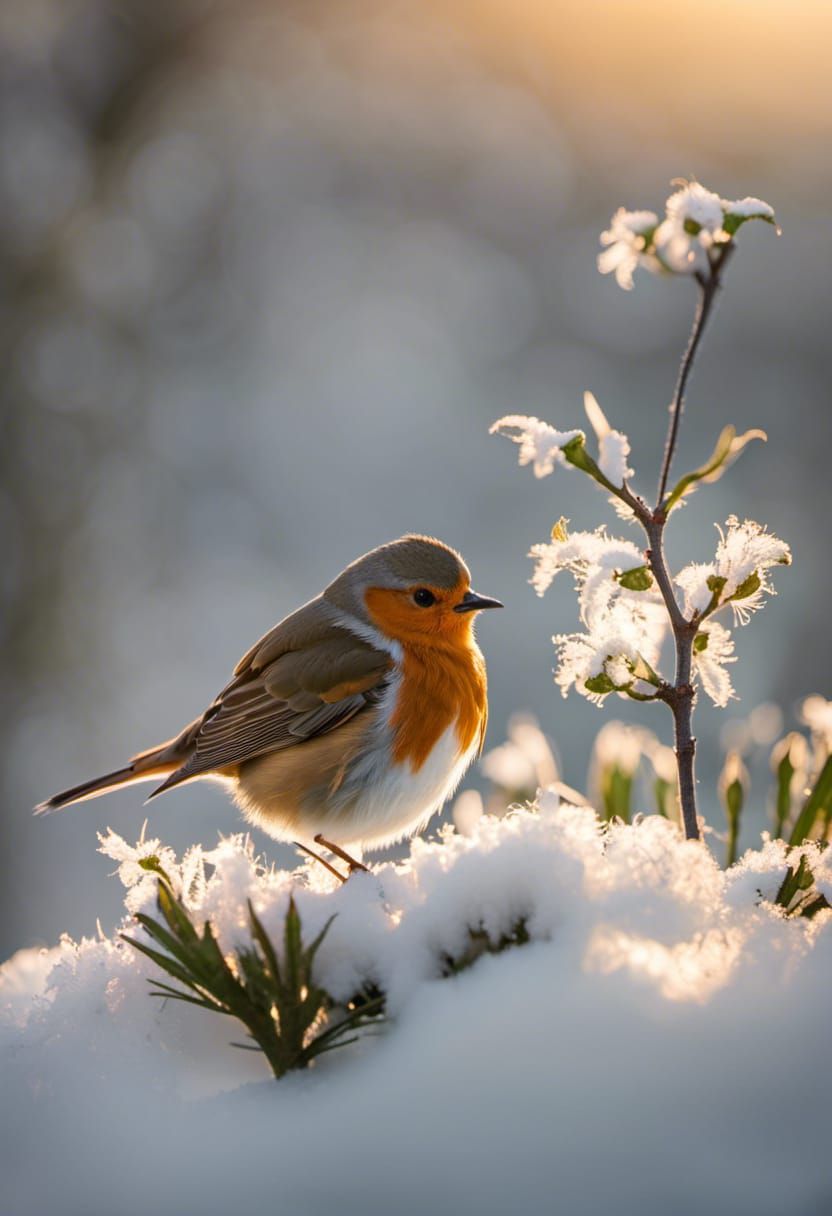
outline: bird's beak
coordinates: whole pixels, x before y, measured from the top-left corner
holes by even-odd
[[[465,594],[462,600],[459,604],[455,605],[453,610],[458,613],[474,612],[486,609],[496,608],[500,608],[504,606],[499,600],[480,595],[470,589]]]

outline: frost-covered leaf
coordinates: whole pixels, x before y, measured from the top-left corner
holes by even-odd
[[[524,466],[532,463],[535,476],[541,478],[552,473],[556,463],[567,464],[562,448],[577,440],[583,440],[585,434],[578,429],[562,432],[533,416],[510,415],[497,420],[490,428],[489,433],[502,435],[519,445],[519,465]]]
[[[680,570],[673,580],[683,593],[683,612],[688,619],[692,619],[694,614],[702,615],[712,603],[714,592],[711,584],[716,572],[714,563],[692,563]]]
[[[649,211],[629,211],[622,207],[617,210],[610,220],[610,227],[600,234],[600,243],[606,247],[597,257],[598,271],[603,274],[613,273],[619,286],[625,290],[631,290],[633,286],[633,274],[636,268],[641,267],[657,272],[662,268],[654,254],[649,252],[658,220],[656,213]]]
[[[721,200],[724,216],[724,228],[732,237],[746,221],[758,219],[777,227],[774,209],[767,203],[757,198],[750,197],[739,200]]]
[[[693,658],[695,672],[698,676],[705,692],[718,707],[724,708],[730,699],[735,695],[730,677],[726,669],[727,665],[736,661],[734,654],[734,644],[729,630],[717,621],[709,619],[707,623],[696,635]]]
[[[616,571],[632,568],[642,562],[643,553],[632,541],[608,536],[602,525],[594,532],[581,531],[568,534],[562,539],[556,539],[554,530],[552,542],[534,545],[529,554],[537,561],[532,583],[538,595],[544,594],[557,574],[563,570],[571,571],[579,588],[583,587],[589,577],[599,571],[611,579]],[[563,535],[564,530],[558,530],[558,536]]]
[[[634,271],[641,267],[656,273],[690,274],[706,271],[715,251],[731,242],[740,226],[752,218],[775,224],[774,211],[767,203],[752,197],[734,201],[726,200],[696,181],[679,180],[677,190],[666,200],[665,215],[661,222],[653,211],[628,211],[621,207],[613,216],[609,228],[601,234],[601,243],[606,247],[598,257],[598,268],[601,273],[614,273],[618,284],[627,291],[632,288]]]
[[[791,553],[788,544],[767,531],[764,526],[750,520],[741,521],[733,514],[726,522],[725,529],[718,529],[720,536],[715,562],[717,576],[725,580],[721,595],[723,602],[733,601],[740,613],[744,615],[760,605],[764,594],[775,594],[767,573],[775,565],[790,565]]]
[[[598,466],[603,475],[616,487],[620,487],[634,474],[627,462],[631,449],[630,440],[622,432],[612,428],[593,394],[587,390],[584,394],[584,407],[589,421],[598,441],[599,453]]]
[[[692,273],[707,265],[707,251],[715,244],[730,240],[729,234],[724,230],[722,205],[719,196],[695,181],[686,184],[667,199],[666,217],[654,232],[655,254],[665,268],[677,274]]]

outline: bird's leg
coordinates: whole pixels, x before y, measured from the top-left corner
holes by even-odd
[[[368,872],[367,867],[352,857],[344,850],[326,839],[320,834],[314,837],[315,842],[321,845],[340,858],[348,864],[350,875],[357,871]]]
[[[321,864],[342,883],[346,882],[348,877],[341,874],[335,867],[319,854],[307,846],[296,841],[295,846],[317,861]]]

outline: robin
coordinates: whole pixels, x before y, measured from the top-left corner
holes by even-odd
[[[316,841],[355,868],[361,867],[343,846],[381,847],[419,831],[450,796],[482,746],[487,720],[486,668],[473,634],[473,619],[479,611],[503,606],[499,601],[471,591],[469,570],[459,554],[434,538],[410,535],[375,549],[351,563],[321,594],[271,628],[238,662],[233,677],[202,715],[169,741],[135,755],[123,768],[54,795],[36,810],[45,813],[138,782],[163,779],[150,798],[192,780],[206,778],[225,782],[246,818],[277,839],[296,842],[317,857],[309,845]]]

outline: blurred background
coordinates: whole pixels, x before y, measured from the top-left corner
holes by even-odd
[[[724,422],[769,432],[720,484],[697,495],[670,532],[674,563],[711,558],[718,522],[732,512],[760,520],[793,545],[794,568],[774,574],[781,595],[737,637],[736,703],[724,713],[703,702],[697,715],[702,810],[722,827],[716,796],[723,726],[773,701],[787,730],[804,695],[829,692],[828,573],[832,79],[828,67],[832,12],[826,1],[702,0],[696,5],[613,0],[367,0],[165,0],[31,0],[0,9],[0,338],[7,356],[2,401],[2,857],[0,953],[114,923],[122,896],[94,835],[108,824],[133,841],[143,824],[177,849],[241,826],[220,788],[192,786],[142,809],[142,786],[35,821],[32,804],[175,732],[209,702],[249,643],[366,549],[411,529],[436,534],[465,553],[477,587],[508,606],[479,624],[491,678],[491,747],[516,709],[532,710],[560,753],[564,781],[585,789],[592,740],[610,712],[671,737],[663,708],[562,700],[553,683],[551,633],[578,628],[574,597],[565,579],[539,601],[530,587],[527,551],[564,514],[576,529],[614,520],[591,482],[566,471],[538,483],[487,426],[504,412],[533,412],[562,428],[581,424],[581,391],[591,387],[612,421],[632,437],[638,485],[654,492],[672,382],[695,302],[691,283],[641,278],[629,295],[594,270],[599,234],[617,205],[660,210],[673,177],[692,174],[728,198],[754,193],[776,206],[783,236],[760,224],[746,227],[688,399],[676,472],[702,462]],[[764,782],[743,827],[750,844],[765,824]],[[258,836],[266,855],[287,862],[292,853]]]

